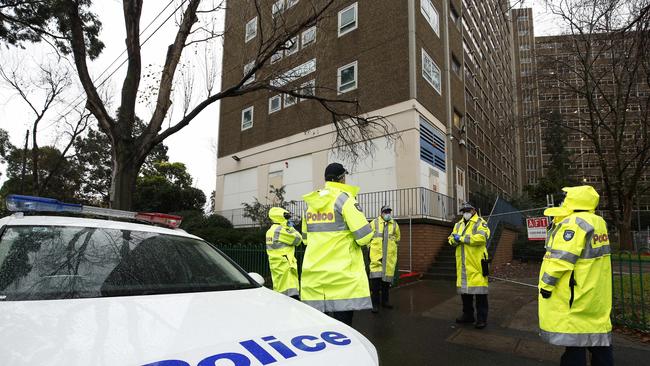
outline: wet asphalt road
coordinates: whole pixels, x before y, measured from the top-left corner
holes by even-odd
[[[544,344],[537,335],[537,289],[502,282],[490,283],[490,311],[487,328],[477,331],[471,324],[459,326],[453,321],[461,312],[460,296],[456,295],[455,284],[449,281],[421,281],[391,291],[391,300],[396,309],[388,310],[382,309],[379,314],[373,314],[369,311],[356,312],[353,326],[371,340],[378,350],[381,366],[455,365],[557,365],[564,348]],[[615,365],[644,365],[650,360],[650,347],[615,334],[614,339]]]

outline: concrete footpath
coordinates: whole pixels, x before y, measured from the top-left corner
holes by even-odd
[[[461,297],[456,294],[455,283],[450,281],[431,281],[427,280],[414,283],[391,291],[391,301],[396,307],[391,310],[381,309],[379,314],[373,314],[369,311],[357,312],[353,323],[354,327],[369,338],[377,348],[382,366],[457,365],[557,365],[564,348],[549,345],[541,341],[537,333],[537,293],[535,288],[503,282],[490,282],[488,327],[479,331],[471,325],[458,325],[453,321],[461,312]],[[643,344],[619,334],[614,334],[615,365],[644,365],[650,360],[650,346]]]

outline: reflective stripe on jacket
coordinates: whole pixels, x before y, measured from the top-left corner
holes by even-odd
[[[487,222],[476,214],[467,223],[462,219],[456,223],[452,232],[448,239],[450,245],[456,246],[455,257],[456,257],[457,289],[458,293],[463,294],[488,294],[488,278],[482,274],[481,260],[488,258],[486,246],[490,233]],[[460,241],[456,243],[453,237],[454,233],[460,235]]]
[[[399,227],[396,221],[392,219],[387,223],[381,216],[371,221],[371,227],[374,232],[374,235],[370,245],[370,278],[381,278],[386,282],[392,282],[395,273],[397,258],[397,252],[398,248],[397,243],[400,239],[400,232]]]
[[[303,237],[307,246],[303,262],[300,297],[303,302],[323,312],[331,312],[366,309],[372,308],[369,287],[361,247],[368,244],[372,240],[373,232],[364,215],[357,206],[355,196],[360,188],[340,183],[326,182],[325,188],[308,194],[303,197],[307,206],[302,222]]]
[[[287,221],[284,217],[284,213],[289,212],[282,208],[274,207],[269,210],[269,216],[274,223],[266,233],[266,246],[272,278],[273,290],[284,294],[288,296],[295,296],[299,294],[299,282],[297,261],[295,257],[295,247],[301,244],[301,235],[294,229],[287,225]]]
[[[565,346],[588,347],[611,345],[611,334],[612,326],[610,318],[612,303],[612,275],[609,239],[605,221],[601,217],[589,212],[575,212],[556,222],[548,233],[546,247],[546,252],[540,271],[539,288],[552,292],[550,298],[539,297],[539,321],[542,338],[551,344]]]

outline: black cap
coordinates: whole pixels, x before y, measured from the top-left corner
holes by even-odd
[[[392,207],[391,209],[390,205],[386,204],[387,205],[382,206],[380,210],[381,213],[386,212],[392,212]]]
[[[461,212],[468,212],[476,209],[475,208],[474,206],[473,206],[468,202],[463,202],[459,210]]]
[[[338,163],[331,163],[326,167],[324,176],[326,181],[339,180],[343,175],[348,174],[347,170],[344,168],[342,164]]]

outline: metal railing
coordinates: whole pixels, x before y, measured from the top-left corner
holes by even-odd
[[[267,284],[271,284],[271,274],[265,244],[251,244],[243,245],[230,244],[226,245],[217,245],[217,247],[247,272],[256,272],[265,278]],[[295,256],[298,262],[299,273],[302,267],[302,262],[305,250],[305,246],[298,246],[295,251]]]
[[[640,253],[635,254],[628,252],[612,253],[613,291],[613,295],[612,318],[615,324],[627,326],[636,329],[650,332],[650,256],[645,256]]]
[[[452,197],[421,187],[400,189],[366,193],[362,193],[357,196],[357,201],[368,218],[376,217],[379,213],[381,207],[386,204],[390,205],[396,218],[427,218],[445,221],[452,221],[456,215],[456,202]],[[243,209],[239,208],[215,212],[230,220],[234,227],[249,227],[258,225],[251,218],[245,217]],[[305,201],[294,201],[289,203],[288,210],[300,218],[306,209]]]

